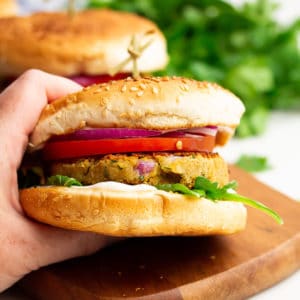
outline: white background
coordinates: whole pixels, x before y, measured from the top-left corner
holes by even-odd
[[[266,172],[254,174],[257,178],[294,199],[300,201],[300,160],[299,156],[300,150],[300,111],[296,112],[276,112],[272,114],[267,131],[262,136],[240,140],[234,139],[224,148],[218,149],[221,155],[229,162],[235,162],[241,154],[254,154],[268,156],[272,168]],[[276,285],[262,292],[251,298],[252,300],[282,299],[296,300],[300,299],[300,270],[288,278]],[[289,23],[293,19],[300,16],[300,2],[296,0],[282,1],[281,9],[277,13],[278,20],[284,24]],[[14,289],[9,292],[1,295],[0,300],[9,299],[24,299],[24,296],[18,294]],[[30,2],[38,7],[40,1],[27,0],[27,4]],[[234,0],[229,1],[239,5],[245,1]],[[58,1],[47,1],[53,3]]]

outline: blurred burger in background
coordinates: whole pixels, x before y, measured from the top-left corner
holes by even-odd
[[[16,1],[17,0],[1,0],[0,3],[0,17],[3,17],[15,15],[18,13],[18,7]]]
[[[70,13],[64,12],[40,12],[28,16],[4,18],[0,20],[0,38],[1,42],[0,55],[0,77],[14,79],[26,70],[31,68],[35,68],[70,78],[85,86],[92,84],[125,77],[132,71],[136,62],[140,73],[150,73],[164,68],[168,61],[166,42],[163,34],[154,23],[144,18],[131,13],[121,12],[105,9],[89,10]],[[112,70],[118,65],[117,74],[111,75]],[[136,59],[128,59],[130,55]]]

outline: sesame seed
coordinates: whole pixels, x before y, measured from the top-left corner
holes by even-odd
[[[102,93],[102,90],[100,89],[96,89],[98,90],[93,91],[93,94],[97,94]]]
[[[108,87],[107,85],[105,88],[106,91],[109,91],[110,89],[109,85]]]
[[[143,83],[141,83],[140,86],[141,89],[144,90],[146,89],[146,85]]]
[[[160,82],[161,78],[162,77],[154,77],[150,79],[155,82]]]
[[[126,85],[123,85],[121,89],[121,92],[125,92],[127,89]]]
[[[139,91],[137,94],[138,97],[140,97],[145,93],[143,91]]]
[[[158,92],[159,92],[157,87],[152,87],[152,90],[154,94],[158,94]]]
[[[79,127],[82,128],[86,126],[86,121],[82,120],[83,121],[80,121]]]
[[[189,92],[189,86],[186,84],[181,85],[180,87],[182,90],[187,92],[188,90]]]
[[[182,82],[185,84],[189,83],[188,82],[188,80],[184,78],[182,78]]]
[[[183,149],[183,145],[182,140],[181,142],[180,140],[176,142],[176,149],[178,150],[182,150]]]
[[[176,103],[180,103],[178,102],[182,101],[182,96],[178,96],[176,99]]]
[[[135,86],[134,86],[129,89],[132,91],[138,91],[138,88]]]
[[[100,212],[99,209],[94,209],[92,213],[93,213],[94,216],[97,216],[99,213]]]

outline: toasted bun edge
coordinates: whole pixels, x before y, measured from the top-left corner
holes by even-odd
[[[29,216],[41,222],[67,229],[94,232],[114,236],[149,236],[172,235],[197,235],[230,234],[244,229],[246,224],[247,212],[245,207],[240,203],[225,201],[214,202],[207,199],[198,199],[178,194],[158,190],[152,191],[126,192],[116,191],[100,188],[78,187],[62,187],[51,186],[25,189],[20,191],[20,200],[25,213]]]
[[[219,137],[220,144],[225,144],[233,134],[245,109],[243,103],[235,95],[216,84],[177,77],[148,77],[135,80],[129,78],[122,80],[114,81],[104,84],[90,86],[77,93],[66,96],[48,105],[43,111],[39,121],[31,135],[30,142],[33,148],[38,147],[53,135],[66,134],[85,127],[104,128],[110,127],[155,129],[160,130],[190,128],[211,125],[219,126],[221,136]]]
[[[28,69],[34,68],[66,77],[82,75],[95,75],[108,74],[111,69],[116,67],[129,56],[127,50],[134,35],[142,46],[148,41],[152,41],[149,47],[143,51],[138,61],[139,72],[151,72],[163,69],[168,62],[167,45],[164,35],[152,21],[135,14],[105,9],[78,11],[72,18],[64,12],[42,12],[33,14],[29,16],[20,16],[7,18],[0,21],[0,38],[1,42],[0,55],[0,76],[18,76]],[[131,72],[133,68],[132,61],[122,68],[120,72]],[[148,36],[144,36],[148,32],[153,32]]]

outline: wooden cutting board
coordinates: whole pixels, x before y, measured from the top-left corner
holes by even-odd
[[[239,182],[239,193],[261,201],[273,208],[283,217],[285,224],[281,226],[274,222],[271,218],[256,210],[249,208],[248,224],[246,230],[240,233],[228,236],[194,237],[169,237],[130,239],[105,249],[90,257],[75,259],[41,269],[28,275],[20,284],[33,298],[49,300],[58,299],[64,300],[73,299],[156,299],[241,299],[254,294],[278,282],[300,268],[300,204],[259,182],[250,175],[239,169],[231,167],[231,177]]]

